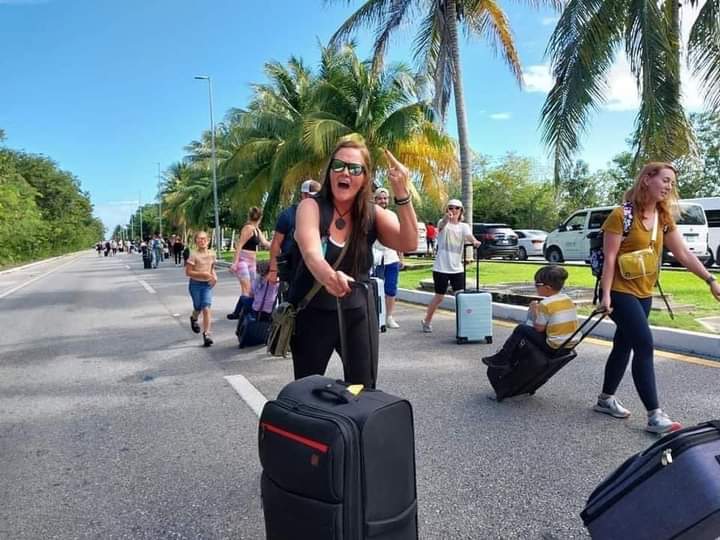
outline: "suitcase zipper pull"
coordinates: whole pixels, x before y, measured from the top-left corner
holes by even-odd
[[[662,466],[666,466],[670,465],[673,461],[672,454],[672,449],[668,449],[663,450],[661,457],[661,462]]]

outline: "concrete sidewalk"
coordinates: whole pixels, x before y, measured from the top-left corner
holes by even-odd
[[[720,361],[720,336],[716,335],[661,327],[651,326],[653,334],[655,348],[668,351],[702,356],[714,360]],[[527,307],[493,302],[493,318],[524,322],[526,317]],[[427,305],[433,297],[433,293],[422,291],[403,289],[398,289],[397,299],[407,302],[416,304]],[[590,335],[612,340],[615,330],[615,324],[607,318],[599,324]],[[455,311],[455,296],[446,295],[439,308]]]

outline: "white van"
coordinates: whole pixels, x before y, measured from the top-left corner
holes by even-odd
[[[706,198],[686,199],[683,201],[699,204],[703,209],[706,217],[708,228],[708,259],[705,263],[708,267],[713,264],[720,265],[720,197],[708,197]]]
[[[550,232],[546,239],[543,250],[545,258],[549,261],[555,263],[566,261],[587,261],[589,257],[590,245],[590,238],[599,233],[603,223],[615,206],[604,206],[606,207],[586,208],[575,212],[557,228]],[[690,251],[703,261],[707,260],[707,222],[701,207],[697,204],[684,201],[680,201],[681,215],[677,222],[678,228],[683,236]],[[663,262],[675,262],[671,252],[663,252]]]
[[[416,255],[425,256],[427,252],[427,238],[426,236],[427,232],[425,223],[421,222],[418,222],[418,240],[416,249],[413,251],[405,253],[405,255]]]

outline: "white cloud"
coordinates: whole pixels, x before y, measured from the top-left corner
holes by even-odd
[[[507,120],[511,118],[511,113],[506,112],[502,112],[500,113],[494,113],[489,115],[490,118],[494,120]]]
[[[117,224],[128,224],[130,217],[138,207],[138,201],[111,201],[94,205],[94,215],[100,219],[108,229],[107,234],[111,234]]]
[[[552,89],[554,82],[552,75],[549,68],[549,65],[545,64],[546,65],[535,65],[529,66],[523,70],[522,76],[524,89],[529,92],[538,92],[547,93]]]
[[[549,26],[554,25],[559,21],[559,17],[542,17],[541,22],[542,26]]]

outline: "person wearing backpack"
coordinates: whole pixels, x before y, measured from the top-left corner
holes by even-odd
[[[396,214],[372,203],[372,184],[374,169],[368,149],[363,143],[348,138],[341,140],[332,153],[325,171],[323,186],[317,197],[303,200],[297,210],[295,236],[302,258],[302,263],[296,273],[288,294],[291,305],[301,306],[296,316],[294,332],[290,340],[295,379],[314,374],[324,375],[333,350],[340,352],[340,336],[337,298],[342,299],[346,331],[347,350],[342,351],[345,382],[375,387],[377,372],[378,340],[377,318],[368,314],[367,299],[357,287],[351,288],[351,281],[368,281],[372,263],[372,244],[377,238],[384,245],[401,252],[416,250],[417,243],[417,222],[409,190],[409,171],[386,149],[388,176],[395,199]],[[316,281],[322,287],[303,306]]]
[[[646,431],[663,434],[682,428],[680,424],[674,421],[660,408],[655,380],[653,338],[648,321],[652,300],[652,290],[657,281],[663,246],[672,252],[677,261],[708,284],[712,295],[720,302],[720,287],[715,278],[687,248],[675,225],[675,218],[679,210],[676,183],[677,171],[671,163],[649,162],[642,168],[633,185],[625,194],[623,206],[614,209],[603,224],[603,261],[600,288],[601,306],[609,311],[616,326],[612,349],[606,363],[602,390],[594,407],[595,411],[623,419],[631,414],[614,395],[624,375],[632,352],[632,377],[641,400],[647,411]]]
[[[321,187],[320,183],[314,180],[306,180],[301,184],[300,197],[300,201],[282,211],[278,217],[275,228],[270,247],[270,264],[266,279],[268,283],[274,283],[278,281],[278,258],[280,255],[289,256],[292,244],[294,243],[295,220],[298,205],[304,200],[308,198],[313,197],[320,191]]]

